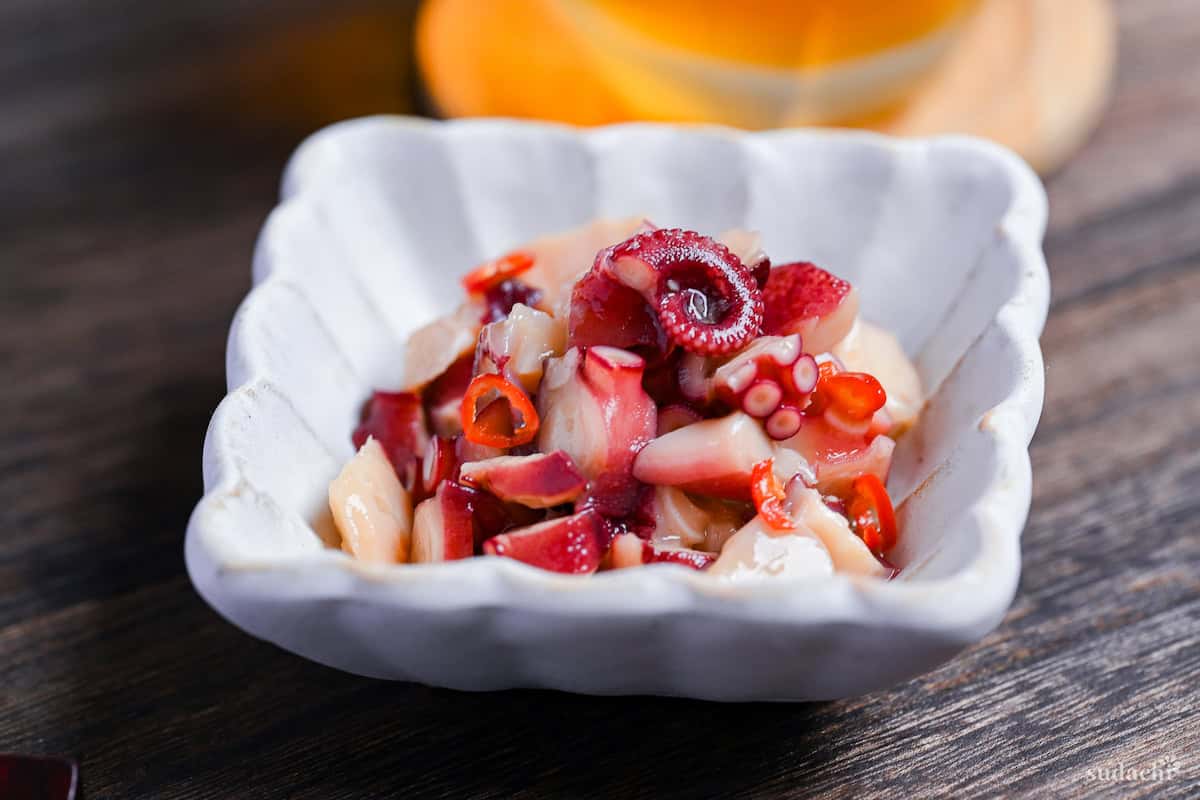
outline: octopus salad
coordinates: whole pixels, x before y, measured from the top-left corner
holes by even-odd
[[[363,561],[417,563],[484,557],[508,558],[554,572],[578,574],[666,562],[732,581],[810,577],[838,572],[887,578],[896,573],[886,557],[898,540],[897,521],[886,483],[896,439],[912,425],[924,401],[917,373],[893,335],[858,317],[858,292],[849,283],[809,262],[772,264],[754,233],[734,229],[717,237],[630,220],[604,221],[536,242],[477,267],[461,280],[465,298],[457,309],[413,332],[406,345],[400,391],[375,391],[351,437],[357,451],[329,486],[330,508],[345,552]]]

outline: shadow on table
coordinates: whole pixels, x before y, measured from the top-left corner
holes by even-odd
[[[474,694],[368,681],[326,672],[306,665],[290,692],[295,696],[311,692],[309,704],[259,709],[259,715],[280,714],[273,727],[243,739],[231,764],[207,764],[220,773],[245,770],[250,784],[268,796],[324,798],[359,797],[513,797],[527,793],[531,796],[650,797],[724,797],[751,786],[768,793],[802,785],[808,771],[824,770],[837,753],[829,719],[821,719],[824,706],[813,704],[758,704],[726,705],[662,698],[593,698],[537,691]],[[210,719],[238,738],[236,719]],[[343,699],[335,703],[321,697],[322,686]]]

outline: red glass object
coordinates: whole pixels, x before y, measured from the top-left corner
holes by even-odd
[[[0,798],[6,800],[82,800],[79,791],[78,769],[75,762],[66,758],[22,755],[18,754],[0,754]]]

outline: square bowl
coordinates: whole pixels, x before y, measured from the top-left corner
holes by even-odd
[[[222,615],[251,634],[321,663],[364,675],[470,690],[541,687],[596,694],[659,694],[723,700],[813,700],[861,694],[929,670],[996,627],[1013,598],[1020,568],[1019,540],[1032,497],[1028,446],[1041,410],[1044,378],[1039,341],[1050,290],[1040,243],[1046,220],[1045,191],[1024,162],[996,145],[964,138],[900,141],[866,133],[794,131],[746,133],[717,128],[627,125],[589,130],[502,120],[441,122],[381,117],[343,122],[313,135],[293,156],[284,176],[281,202],[266,222],[255,251],[253,288],[233,320],[227,352],[228,394],[213,415],[203,452],[205,495],[191,516],[184,550],[196,590]],[[363,564],[332,548],[326,486],[353,452],[349,435],[370,389],[396,387],[405,335],[458,302],[457,277],[481,261],[535,237],[604,217],[632,216],[713,233],[733,227],[758,229],[772,257],[812,260],[860,287],[863,316],[892,330],[913,358],[930,397],[917,426],[899,441],[890,482],[903,535],[893,557],[903,571],[891,582],[840,575],[809,582],[732,586],[675,565],[662,564],[580,578],[544,572],[508,559],[478,558],[440,564]]]

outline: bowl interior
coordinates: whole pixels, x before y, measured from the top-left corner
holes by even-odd
[[[1001,467],[994,436],[987,435],[988,412],[1030,380],[1030,364],[994,317],[1018,293],[1024,267],[1020,247],[1004,228],[1017,194],[1010,165],[974,144],[955,140],[901,145],[874,136],[782,133],[738,137],[716,130],[623,126],[582,135],[565,129],[479,123],[438,126],[379,120],[352,124],[318,135],[299,150],[285,177],[284,200],[265,227],[254,264],[257,288],[238,313],[229,348],[230,389],[247,384],[223,403],[210,433],[209,451],[235,453],[245,492],[229,498],[263,517],[258,530],[213,531],[227,552],[250,561],[315,552],[332,531],[325,501],[328,482],[352,453],[349,433],[371,388],[397,388],[403,340],[410,331],[459,302],[457,278],[475,264],[532,238],[604,217],[643,215],[657,224],[716,233],[735,226],[758,229],[774,262],[809,259],[854,282],[863,294],[862,315],[894,331],[916,364],[931,398],[918,426],[900,441],[891,482],[903,528],[903,543],[895,555],[905,581],[927,581],[953,575],[980,552],[980,521],[969,512]]]

